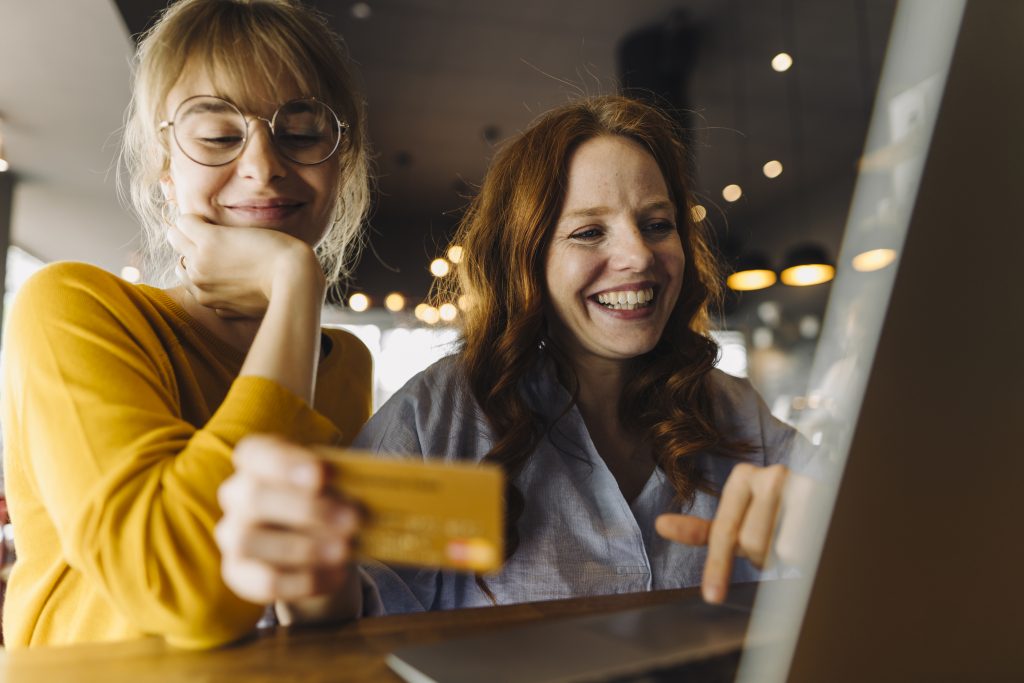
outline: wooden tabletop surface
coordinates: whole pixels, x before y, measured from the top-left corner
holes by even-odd
[[[349,681],[390,683],[402,681],[385,665],[385,655],[400,647],[431,642],[543,619],[605,612],[674,600],[699,594],[696,588],[669,591],[583,598],[497,607],[372,618],[340,626],[298,629],[280,628],[227,648],[202,652],[177,650],[157,638],[119,643],[24,650],[0,653],[0,680],[10,683],[157,683],[214,683],[222,681],[264,683]]]

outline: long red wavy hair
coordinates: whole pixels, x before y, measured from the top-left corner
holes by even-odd
[[[576,396],[575,376],[546,332],[547,299],[543,261],[566,194],[568,164],[576,147],[595,136],[620,135],[641,143],[656,160],[678,212],[676,220],[686,259],[680,298],[655,349],[633,360],[629,378],[619,399],[619,415],[625,429],[650,439],[654,455],[676,490],[678,503],[691,503],[697,490],[711,490],[693,456],[702,451],[739,453],[749,449],[721,434],[715,422],[708,379],[719,349],[710,336],[710,312],[721,302],[721,278],[705,224],[692,219],[693,202],[686,177],[686,152],[673,119],[645,103],[618,96],[587,97],[549,112],[503,146],[491,164],[478,195],[471,202],[453,242],[464,247],[455,293],[467,296],[460,362],[472,393],[490,423],[496,441],[484,459],[502,465],[510,481],[506,494],[507,556],[514,554],[519,542],[517,524],[526,501],[514,482],[550,424],[550,418],[534,414],[521,393],[521,381],[546,355],[559,364],[559,376],[569,377],[569,391]]]

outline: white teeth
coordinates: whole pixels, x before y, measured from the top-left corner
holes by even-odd
[[[618,310],[632,310],[649,305],[654,300],[654,291],[652,287],[640,290],[628,290],[599,293],[596,297],[599,303],[611,309]]]

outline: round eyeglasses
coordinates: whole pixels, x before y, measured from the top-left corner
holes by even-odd
[[[265,121],[268,125],[276,148],[286,158],[300,165],[317,165],[329,159],[339,148],[343,133],[348,127],[328,105],[314,98],[295,99],[280,105],[270,119],[256,116],[248,118],[232,103],[216,96],[198,95],[184,100],[177,108],[171,121],[160,122],[160,131],[170,128],[179,148],[191,160],[204,166],[223,166],[240,157],[249,137],[249,123],[253,120]]]

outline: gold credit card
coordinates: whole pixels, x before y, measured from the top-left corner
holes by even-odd
[[[504,559],[504,474],[500,467],[488,464],[457,463],[385,456],[355,450],[320,447],[316,451],[331,463],[333,471],[331,486],[345,497],[361,504],[368,514],[360,535],[360,552],[369,557],[388,563],[486,573],[498,572]]]

